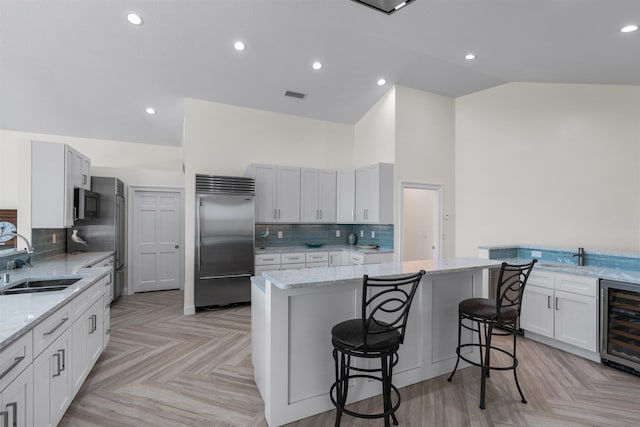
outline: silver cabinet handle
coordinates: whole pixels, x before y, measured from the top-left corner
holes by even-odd
[[[273,218],[276,219],[277,219],[277,209],[273,209]]]
[[[549,294],[548,299],[548,307],[549,309],[553,308],[551,306],[551,297]]]
[[[323,217],[322,209],[320,209],[319,212],[320,214],[320,218],[318,219],[322,219]]]
[[[559,304],[558,302],[559,298],[557,297],[555,297],[555,308],[558,312],[559,310]]]
[[[46,336],[53,334],[56,330],[60,328],[65,322],[69,320],[68,317],[66,317],[62,319],[61,320],[54,328],[49,331],[44,333],[43,335]]]
[[[16,357],[13,362],[5,371],[0,374],[0,380],[3,378],[14,368],[26,357],[24,356],[18,356],[20,357]]]
[[[60,358],[60,354],[57,352],[52,355],[52,358],[56,358],[56,362],[57,372],[52,375],[52,377],[55,377],[60,376],[61,372]]]
[[[109,335],[111,333],[111,329],[110,328],[106,330],[105,333],[105,334]]]
[[[263,261],[273,261],[276,259],[274,258],[263,258]]]
[[[278,210],[278,218],[276,219],[280,219],[281,217],[281,211],[278,207],[277,212]]]
[[[9,427],[8,424],[8,411],[2,411],[1,413],[0,411],[0,416],[3,418],[2,427]]]
[[[6,404],[6,406],[7,408],[12,407],[12,411],[13,419],[12,427],[17,427],[17,402],[13,402]]]
[[[57,351],[61,354],[61,364],[62,366],[61,371],[64,371],[66,368],[66,356],[65,349],[61,349]]]

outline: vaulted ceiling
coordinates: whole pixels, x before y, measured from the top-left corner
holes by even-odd
[[[619,30],[627,24],[640,24],[639,0],[418,0],[389,16],[349,0],[0,0],[0,129],[177,146],[181,144],[184,97],[194,98],[354,125],[394,83],[454,98],[508,82],[542,82],[640,85],[640,31],[624,33]],[[144,24],[135,27],[125,19],[129,11],[140,14]],[[283,96],[286,90],[307,94],[303,100]],[[238,39],[247,47],[241,53],[232,47]],[[154,116],[144,113],[148,105],[158,110]],[[323,65],[318,71],[311,68],[315,60]],[[477,56],[472,61],[464,58],[470,52]],[[381,77],[387,82],[380,86],[376,83]]]

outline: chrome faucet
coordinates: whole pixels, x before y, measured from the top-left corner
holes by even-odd
[[[584,248],[580,247],[578,248],[578,252],[571,255],[573,257],[578,257],[578,265],[580,266],[584,266],[584,262],[585,254]]]
[[[16,236],[20,238],[24,241],[27,246],[27,253],[30,254],[34,253],[34,250],[31,244],[27,238],[18,233],[14,231],[6,233],[0,235],[0,237],[11,236],[16,237]]]

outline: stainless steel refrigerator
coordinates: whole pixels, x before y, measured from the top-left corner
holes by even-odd
[[[76,220],[72,228],[67,229],[67,252],[114,251],[114,272],[113,289],[114,301],[124,293],[126,273],[126,258],[125,249],[126,239],[125,230],[126,210],[124,182],[114,177],[95,177],[91,176],[91,190],[100,194],[99,207],[99,218],[87,220]],[[77,230],[74,237],[73,230]]]
[[[196,215],[194,300],[197,308],[208,306],[246,302],[250,301],[250,278],[254,273],[254,248],[255,182],[253,178],[203,175],[196,175]]]

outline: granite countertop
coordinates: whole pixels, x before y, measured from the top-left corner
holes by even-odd
[[[534,267],[534,270],[543,270],[569,274],[585,276],[628,283],[633,284],[640,285],[640,272],[634,271],[608,268],[593,266],[578,266],[574,264],[570,264],[538,261]],[[506,262],[513,264],[525,264],[531,261],[531,259],[517,258],[501,259],[495,261]]]
[[[355,280],[361,280],[364,274],[372,276],[390,276],[415,272],[425,269],[426,275],[458,272],[482,268],[500,267],[501,261],[476,258],[453,258],[450,259],[415,261],[329,267],[321,267],[309,269],[276,271],[262,273],[264,277],[277,287],[284,290],[298,288],[334,285]]]
[[[48,258],[35,263],[33,267],[26,267],[16,270],[11,270],[11,281],[1,287],[10,286],[27,278],[60,278],[79,277],[79,281],[62,291],[58,291],[10,295],[0,295],[0,351],[33,328],[66,303],[73,299],[100,278],[111,271],[111,267],[85,268],[90,265],[111,256],[113,252],[89,252],[74,254],[63,254]]]
[[[300,245],[302,246],[265,247],[255,249],[255,254],[283,253],[294,252],[318,252],[341,251],[353,251],[366,254],[371,253],[393,253],[395,250],[388,248],[366,249],[359,248],[358,245],[326,245],[318,248],[314,248]]]

